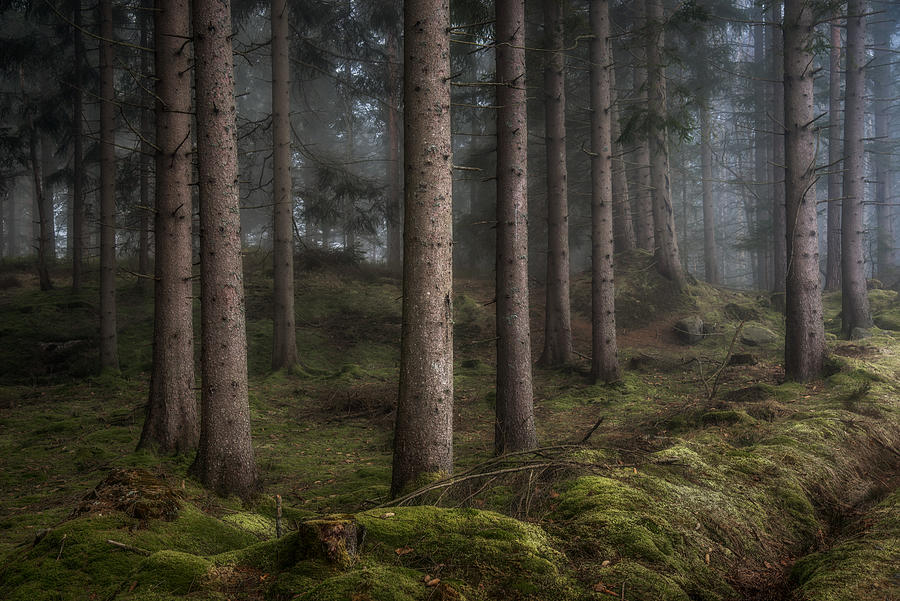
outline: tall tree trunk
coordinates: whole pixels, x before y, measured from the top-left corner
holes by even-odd
[[[195,392],[192,299],[192,204],[191,123],[190,46],[183,42],[191,36],[189,0],[157,0],[155,16],[156,138],[156,205],[154,229],[155,243],[154,327],[153,366],[151,375],[148,411],[138,447],[154,448],[161,453],[185,453],[197,447],[199,436],[199,415]]]
[[[894,80],[892,76],[893,52],[891,48],[891,37],[896,24],[888,19],[880,18],[873,26],[873,39],[875,47],[875,60],[871,67],[874,77],[874,118],[875,152],[873,157],[875,180],[875,196],[877,227],[877,248],[876,255],[877,277],[883,281],[895,281],[896,273],[894,231],[893,221],[895,212],[892,202],[892,188],[891,155],[894,148],[890,142],[891,122],[890,110],[893,99],[891,90]]]
[[[647,21],[651,34],[648,38],[646,47],[647,63],[648,108],[650,116],[649,148],[656,264],[658,271],[672,282],[678,291],[684,289],[686,282],[680,259],[671,198],[667,129],[665,122],[667,114],[665,73],[662,56],[664,44],[664,20],[662,0],[647,0]]]
[[[785,374],[789,379],[804,381],[818,377],[822,372],[825,354],[824,325],[819,280],[818,239],[815,188],[815,138],[813,128],[813,77],[811,48],[814,17],[811,3],[807,0],[786,0],[784,23],[784,81],[786,141],[786,217],[788,248],[788,266],[786,284]]]
[[[19,232],[18,229],[18,216],[17,212],[18,204],[16,201],[16,186],[17,188],[16,178],[13,182],[10,192],[7,199],[7,257],[17,257],[19,248],[18,241]]]
[[[116,170],[115,145],[115,104],[113,44],[113,14],[111,0],[99,0],[101,30],[100,53],[100,361],[101,369],[118,369],[116,296],[116,222],[115,188]]]
[[[548,52],[545,57],[544,78],[546,157],[547,165],[547,204],[548,238],[544,348],[540,360],[541,365],[558,366],[570,362],[573,354],[570,307],[570,282],[569,261],[565,105],[565,59],[564,55],[563,4],[561,0],[543,0],[544,24]]]
[[[607,0],[593,0],[590,5],[590,17],[592,36],[590,43],[591,152],[592,264],[592,376],[595,381],[613,382],[621,379],[618,362],[615,317],[613,265],[613,206],[612,183],[611,90],[610,72],[612,68],[609,47],[609,17]]]
[[[55,232],[56,228],[54,199],[55,195],[55,188],[50,179],[54,173],[53,143],[50,136],[42,133],[40,140],[42,170],[42,193],[43,211],[42,218],[41,235],[45,249],[45,256],[48,266],[55,263],[57,246]]]
[[[402,221],[403,207],[403,175],[401,155],[403,140],[400,119],[400,112],[402,103],[401,60],[399,36],[391,29],[387,37],[388,84],[387,129],[389,160],[387,168],[388,174],[387,222],[387,267],[392,274],[400,274],[402,270],[403,254],[403,225]]]
[[[52,283],[50,279],[48,265],[49,259],[48,234],[47,204],[44,197],[42,170],[42,162],[39,157],[38,149],[39,135],[31,122],[29,144],[30,160],[32,165],[33,187],[34,193],[33,206],[37,214],[37,221],[39,230],[37,238],[37,248],[38,272],[40,289],[45,291],[52,289]]]
[[[650,148],[646,135],[642,134],[642,138],[636,141],[634,177],[634,186],[630,189],[633,200],[633,209],[634,227],[637,247],[649,251],[654,251],[655,247],[650,168]],[[634,49],[634,59],[633,80],[634,100],[641,106],[646,106],[648,100],[647,79],[647,53],[644,45],[639,43]],[[647,0],[635,0],[635,20],[638,27],[647,23]]]
[[[864,230],[863,217],[863,205],[865,198],[865,170],[863,152],[865,113],[864,103],[865,87],[864,66],[866,62],[866,4],[865,0],[848,0],[846,82],[844,117],[844,133],[843,192],[841,216],[842,312],[842,332],[844,336],[851,337],[855,328],[869,328],[872,324],[867,292],[863,245]]]
[[[525,29],[524,0],[499,0],[496,4],[496,66],[498,109],[497,124],[497,222],[496,271],[497,381],[495,436],[495,453],[499,454],[533,448],[537,442],[534,423],[529,314],[527,198],[527,126],[524,36]]]
[[[831,39],[829,79],[829,97],[828,162],[827,191],[828,195],[827,206],[827,250],[826,259],[825,290],[830,291],[838,290],[841,286],[841,214],[842,196],[841,174],[839,166],[842,160],[842,130],[840,126],[841,104],[841,76],[840,67],[841,45],[841,26],[833,21],[830,26]]]
[[[754,143],[754,187],[756,221],[755,242],[754,247],[757,278],[754,286],[760,290],[768,290],[768,272],[767,251],[771,248],[769,220],[768,214],[771,204],[767,199],[768,183],[767,151],[769,150],[766,113],[768,106],[766,95],[767,83],[760,77],[754,81],[754,94],[756,101]],[[766,72],[765,41],[765,25],[759,24],[753,27],[754,57],[758,72],[761,76]],[[764,21],[765,12],[759,12],[759,18]]]
[[[615,251],[620,252],[632,251],[636,246],[636,242],[630,205],[629,189],[627,183],[625,162],[622,155],[623,149],[618,141],[621,133],[619,104],[616,92],[615,67],[610,65],[609,71],[610,85],[610,112],[613,155],[612,162],[613,225]],[[615,62],[611,49],[610,60],[613,66]]]
[[[721,284],[721,273],[718,262],[715,237],[715,228],[716,204],[712,191],[712,160],[710,110],[708,106],[704,106],[701,110],[700,120],[701,130],[701,155],[704,249],[705,280],[711,284]]]
[[[273,155],[274,223],[273,261],[274,265],[273,322],[273,345],[272,370],[289,369],[298,363],[294,306],[293,233],[293,200],[291,167],[292,159],[291,153],[289,27],[289,9],[286,0],[271,0],[272,66],[272,112],[274,147]]]
[[[785,142],[783,134],[776,133],[771,136],[772,140],[772,163],[771,174],[772,186],[773,282],[774,301],[779,310],[784,311],[784,299],[787,255],[786,244],[784,169]],[[783,71],[781,27],[776,24],[770,27],[770,51],[772,64],[770,70],[772,74],[773,120],[773,129],[784,123],[784,108]],[[772,7],[770,20],[774,23],[779,23],[781,18],[781,2],[777,1]]]
[[[150,96],[147,92],[142,90],[141,99],[142,107],[140,111],[141,150],[140,161],[140,193],[139,224],[139,263],[138,270],[140,274],[145,275],[150,273],[150,248],[149,238],[151,207],[151,186],[150,182],[151,168],[151,149],[152,125],[151,121]],[[151,46],[152,37],[151,32],[152,23],[151,16],[152,2],[144,0],[143,5],[148,12],[141,15],[141,45],[146,48]],[[145,88],[150,85],[152,74],[150,68],[150,54],[146,51],[141,52],[140,66]],[[147,278],[140,278],[139,283],[142,288],[146,287]]]
[[[72,135],[73,141],[72,205],[72,292],[78,292],[81,288],[84,241],[84,185],[83,144],[82,133],[83,127],[82,104],[82,64],[84,52],[82,36],[82,13],[81,0],[74,0],[73,12],[74,32],[74,75]]]
[[[404,4],[404,129],[405,197],[402,330],[399,397],[395,428],[391,494],[395,496],[425,475],[438,473],[449,474],[453,466],[453,356],[452,293],[452,154],[450,127],[450,58],[449,37],[450,17],[449,0],[407,0]]]
[[[256,490],[258,482],[257,470],[251,438],[247,375],[247,351],[245,327],[245,310],[241,256],[238,175],[230,0],[193,0],[192,4],[199,182],[201,257],[201,422],[198,452],[191,470],[204,485],[220,493],[237,495],[246,499]]]

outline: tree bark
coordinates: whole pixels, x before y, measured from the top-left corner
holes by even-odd
[[[710,110],[708,106],[700,108],[701,142],[702,199],[703,212],[704,254],[705,278],[708,283],[716,285],[721,283],[721,273],[718,261],[715,238],[715,225],[716,205],[712,190],[712,160]]]
[[[140,274],[150,274],[150,217],[152,213],[151,204],[151,149],[152,125],[151,121],[150,96],[146,91],[142,91],[140,97],[143,105],[140,111],[141,151],[140,160],[140,197],[139,218],[138,270]],[[144,0],[142,4],[147,11],[139,17],[142,22],[141,33],[141,45],[145,47],[151,47],[152,35],[151,31],[152,23],[151,16],[152,2]],[[142,51],[140,62],[141,74],[145,81],[144,85],[148,86],[152,76],[150,68],[150,57],[148,51]],[[141,288],[146,288],[147,278],[139,278],[139,284]]]
[[[619,104],[616,92],[615,63],[612,48],[610,54],[611,67],[608,69],[610,81],[610,110],[612,145],[613,150],[612,169],[613,219],[614,243],[616,252],[625,252],[633,250],[636,246],[636,242],[630,205],[629,189],[627,183],[625,162],[622,153],[622,148],[618,141],[621,133]]]
[[[41,151],[40,155],[42,184],[42,215],[41,238],[43,239],[45,259],[48,266],[55,263],[57,247],[55,232],[56,228],[54,199],[55,193],[54,187],[51,183],[51,178],[54,173],[53,144],[49,135],[43,133],[40,137],[40,145]]]
[[[879,18],[872,26],[875,51],[875,60],[870,68],[874,76],[874,118],[875,152],[872,160],[874,164],[875,194],[877,229],[876,265],[878,278],[886,282],[896,277],[894,222],[895,208],[891,205],[892,191],[891,154],[894,147],[890,141],[892,92],[891,87],[894,81],[891,71],[894,57],[891,47],[891,37],[896,24],[888,19]]]
[[[151,375],[148,411],[138,448],[153,448],[162,453],[185,453],[196,448],[199,437],[199,415],[195,392],[192,299],[192,204],[191,123],[190,46],[183,42],[191,35],[189,0],[157,0],[155,16],[156,140],[156,205],[154,229],[155,242],[154,323],[153,367]]]
[[[498,110],[497,123],[497,222],[496,271],[497,381],[495,436],[495,454],[500,454],[533,448],[537,442],[534,424],[529,315],[527,197],[527,125],[524,37],[525,28],[524,0],[499,0],[496,4],[496,66]]]
[[[404,131],[405,197],[402,330],[399,398],[395,430],[391,494],[395,497],[423,476],[437,473],[450,474],[453,463],[453,342],[452,315],[452,157],[450,127],[450,97],[449,0],[406,0],[404,7]]]
[[[47,234],[48,228],[47,205],[44,193],[42,169],[43,165],[38,152],[39,136],[32,119],[30,126],[29,150],[32,169],[34,198],[33,206],[37,213],[38,230],[37,243],[38,272],[40,289],[44,291],[52,289],[52,283],[50,279],[48,266],[50,249],[48,243],[49,238]]]
[[[273,163],[274,217],[273,233],[274,237],[273,250],[274,278],[273,307],[273,345],[272,370],[289,369],[298,363],[294,305],[293,232],[293,199],[291,165],[292,161],[291,150],[289,30],[289,8],[286,0],[272,0],[270,11],[272,46],[271,55],[272,79]]]
[[[840,118],[841,80],[840,66],[841,46],[841,27],[836,21],[830,24],[831,43],[829,68],[829,109],[828,150],[827,203],[827,251],[826,258],[825,291],[838,290],[841,286],[841,219],[842,189],[840,165],[842,161],[842,131]]]
[[[647,40],[646,52],[648,67],[647,83],[648,89],[648,106],[650,122],[649,145],[655,249],[657,269],[663,276],[671,280],[677,290],[685,289],[686,282],[680,259],[671,198],[667,129],[665,122],[667,117],[665,72],[662,60],[662,51],[664,44],[664,20],[662,0],[647,0],[647,21],[651,34]]]
[[[865,93],[866,33],[866,0],[848,0],[846,80],[844,118],[844,130],[843,193],[841,215],[841,244],[842,334],[850,339],[855,328],[871,328],[872,322],[868,299],[863,248],[864,227],[863,218],[863,205],[865,198],[865,171],[863,151],[865,115],[864,97]]]
[[[785,373],[787,378],[804,382],[817,377],[822,373],[825,354],[824,323],[819,285],[818,242],[815,189],[815,138],[813,130],[813,80],[811,47],[814,17],[811,4],[803,0],[786,0],[784,23],[784,80],[786,141],[786,222],[789,254],[786,287]]]
[[[785,156],[784,135],[776,131],[772,136],[772,158],[771,178],[772,182],[773,286],[775,306],[784,311],[784,299],[787,256],[786,243],[786,231],[784,173]],[[777,130],[784,122],[784,109],[783,70],[781,28],[777,24],[770,26],[770,48],[772,81],[771,85],[774,109],[773,129]],[[777,23],[781,17],[781,1],[774,4],[770,13],[772,21]]]
[[[113,38],[113,14],[111,0],[99,0],[101,30],[100,53],[100,363],[101,369],[118,370],[116,295],[116,222],[115,188],[116,168],[115,145],[115,106]]]
[[[631,189],[634,204],[633,209],[634,227],[637,247],[652,252],[655,248],[650,168],[650,149],[646,133],[642,133],[636,143],[634,155],[634,185]],[[638,43],[634,50],[633,88],[635,100],[639,106],[646,106],[648,101],[647,80],[647,54],[644,44]],[[647,23],[647,0],[635,0],[635,21],[639,27]]]
[[[387,36],[387,47],[389,104],[386,108],[389,160],[387,168],[388,174],[387,223],[387,267],[392,274],[402,273],[403,253],[403,175],[401,155],[403,140],[400,118],[402,99],[401,64],[400,43],[397,35],[392,29]]]
[[[571,361],[573,354],[570,307],[570,278],[569,257],[565,106],[565,58],[562,50],[564,46],[563,7],[561,0],[543,0],[544,23],[547,53],[544,67],[545,128],[547,172],[547,206],[548,240],[544,347],[540,360],[541,364],[547,366],[561,366]]]
[[[611,88],[610,74],[612,61],[610,53],[608,0],[593,0],[590,5],[590,17],[592,36],[590,43],[591,76],[590,81],[591,112],[592,232],[592,378],[596,381],[613,382],[619,380],[621,376],[618,363],[615,317],[613,263],[613,206],[612,183]]]
[[[757,277],[755,287],[759,290],[768,290],[769,277],[767,255],[771,245],[769,221],[769,211],[772,204],[767,197],[768,181],[767,157],[769,146],[768,141],[766,112],[768,107],[766,95],[767,87],[766,83],[761,76],[754,81],[754,94],[756,101],[754,143],[754,189],[756,222],[754,251]],[[760,24],[753,26],[754,60],[760,74],[766,73],[765,40],[765,25]],[[764,21],[765,12],[759,11],[758,17]]]
[[[81,0],[74,0],[73,14],[74,30],[74,88],[72,92],[73,106],[72,136],[73,140],[72,206],[72,292],[79,292],[81,288],[84,241],[83,243],[84,209],[83,141],[82,136],[83,125],[82,108],[82,64],[84,52],[82,34],[82,13]]]
[[[191,470],[204,485],[222,494],[235,494],[246,499],[255,492],[258,482],[257,470],[251,438],[247,377],[247,354],[241,250],[239,196],[230,0],[192,0],[195,86],[199,183],[201,258],[201,425],[198,452]]]

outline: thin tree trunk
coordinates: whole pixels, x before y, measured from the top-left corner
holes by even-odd
[[[82,105],[82,63],[84,52],[82,37],[82,13],[81,0],[74,0],[73,14],[74,30],[74,88],[72,92],[73,106],[72,136],[73,140],[72,207],[72,292],[79,292],[81,288],[84,241],[84,185],[83,145],[82,132],[83,128]]]
[[[636,147],[633,157],[636,164],[634,168],[634,185],[631,189],[634,204],[633,208],[634,226],[637,247],[652,252],[655,248],[650,168],[650,151],[648,139],[644,137],[636,141]],[[637,44],[634,50],[634,63],[633,78],[634,100],[641,106],[645,106],[648,100],[647,79],[647,54],[643,44]],[[647,23],[646,0],[635,0],[635,19],[637,24],[641,26]]]
[[[785,374],[789,379],[805,381],[818,377],[822,372],[825,354],[824,324],[819,283],[818,246],[815,187],[815,137],[813,129],[813,75],[811,50],[814,16],[810,2],[802,0],[786,0],[784,24],[784,81],[786,141],[786,219],[788,246],[788,262],[786,288]]]
[[[394,498],[424,475],[437,473],[450,474],[453,466],[453,339],[452,316],[452,154],[450,127],[450,57],[449,38],[450,16],[449,0],[407,0],[404,5],[404,86],[405,174],[403,292],[400,382],[395,429],[391,493]]]
[[[612,66],[608,69],[610,81],[610,112],[613,155],[612,163],[613,224],[615,251],[620,252],[632,251],[636,246],[636,242],[630,205],[629,190],[627,182],[625,163],[622,153],[622,148],[618,141],[621,133],[619,105],[616,90],[615,68]],[[615,62],[611,49],[610,60],[613,66]]]
[[[53,288],[50,278],[48,266],[48,256],[49,252],[47,231],[48,227],[48,221],[46,213],[46,203],[44,197],[42,170],[42,163],[38,155],[39,135],[31,122],[29,144],[30,160],[32,165],[33,187],[34,193],[33,206],[37,213],[37,221],[39,230],[37,240],[38,273],[40,289],[45,291]]]
[[[286,0],[271,0],[272,66],[272,112],[274,147],[273,160],[274,219],[273,232],[274,242],[273,246],[274,282],[273,305],[273,345],[272,370],[289,369],[298,363],[294,306],[293,237],[293,199],[291,165],[292,161],[291,151],[289,29],[289,9]]]
[[[877,241],[876,262],[878,278],[886,282],[896,277],[894,230],[893,222],[895,210],[891,203],[892,189],[891,155],[894,148],[890,142],[891,122],[891,105],[893,101],[891,87],[895,81],[891,72],[894,56],[891,46],[891,37],[895,24],[888,19],[879,18],[873,25],[873,38],[875,49],[875,61],[870,67],[874,75],[874,119],[875,153],[873,157],[875,186],[875,196],[877,227]]]
[[[784,299],[787,255],[786,244],[785,190],[784,186],[785,142],[783,131],[777,132],[778,128],[784,125],[784,109],[783,70],[781,29],[777,24],[769,27],[770,34],[770,49],[772,64],[771,70],[772,78],[773,114],[772,127],[776,132],[772,137],[772,162],[771,177],[772,181],[773,287],[775,305],[779,310],[784,311]],[[778,23],[781,18],[781,1],[772,4],[771,21]]]
[[[554,51],[546,53],[544,69],[545,126],[547,173],[547,202],[548,240],[544,347],[539,363],[548,366],[559,366],[571,361],[573,354],[570,307],[570,291],[566,147],[565,102],[565,60],[562,50],[564,46],[563,5],[561,0],[543,0],[546,48]]]
[[[841,45],[841,26],[833,21],[830,26],[831,40],[829,79],[829,97],[828,162],[827,191],[828,195],[827,206],[827,242],[825,290],[830,291],[838,290],[841,286],[841,221],[842,189],[840,164],[842,160],[842,131],[840,118],[841,112],[841,78],[840,67]]]
[[[758,290],[769,290],[767,252],[771,247],[769,220],[769,210],[772,204],[767,197],[768,185],[767,151],[769,150],[766,112],[768,108],[766,93],[768,85],[761,77],[754,81],[754,95],[756,99],[755,129],[754,136],[754,176],[755,210],[757,227],[755,233],[755,254],[757,278],[755,285]],[[760,24],[753,26],[754,62],[758,65],[758,73],[765,73],[765,25]],[[757,14],[763,21],[765,13],[761,11]]]
[[[607,0],[593,0],[590,5],[590,17],[592,36],[590,43],[591,76],[590,81],[591,108],[592,238],[592,378],[596,381],[612,382],[620,379],[615,322],[613,263],[613,225],[611,91],[610,72],[612,68],[609,47],[609,17]]]
[[[115,106],[113,41],[113,14],[111,0],[100,0],[100,20],[101,30],[100,53],[100,361],[101,369],[118,370],[116,295],[116,224],[115,187],[116,169],[115,146]]]
[[[537,441],[534,423],[529,316],[527,197],[527,127],[524,35],[525,29],[524,0],[499,0],[496,4],[496,60],[497,94],[499,109],[497,117],[497,219],[496,273],[497,377],[495,439],[495,453],[500,454],[534,447]]]
[[[198,155],[201,253],[201,425],[198,453],[190,470],[204,485],[222,494],[234,494],[246,499],[254,493],[259,482],[251,438],[247,375],[247,355],[243,277],[241,258],[238,175],[230,1],[192,0]]]
[[[864,97],[865,93],[866,33],[866,0],[848,0],[846,82],[844,120],[843,194],[841,215],[842,313],[842,332],[845,337],[852,337],[856,328],[868,329],[872,324],[868,299],[863,248],[864,227],[863,220],[863,206],[865,198],[865,170],[863,152],[863,144],[865,116]]]
[[[711,284],[721,284],[721,277],[715,239],[715,227],[716,204],[712,191],[712,160],[710,110],[708,106],[704,106],[700,111],[701,139],[702,202],[703,208],[704,252],[705,280]]]
[[[392,29],[387,35],[389,105],[386,109],[389,161],[387,168],[388,174],[387,223],[387,267],[392,274],[400,274],[402,270],[403,254],[403,176],[401,150],[403,142],[400,118],[400,113],[402,102],[402,84],[400,75],[401,59],[398,36]]]
[[[151,149],[152,125],[151,121],[150,96],[146,91],[142,91],[141,96],[143,106],[140,110],[141,152],[140,159],[140,193],[139,224],[139,250],[138,254],[139,262],[138,270],[140,274],[150,274],[150,245],[149,238],[150,234],[151,198]],[[143,4],[147,12],[139,17],[142,21],[141,36],[141,44],[145,47],[151,47],[151,28],[152,2],[144,0]],[[150,56],[148,52],[142,51],[140,60],[142,76],[144,80],[144,85],[148,87],[152,76],[150,69]],[[145,278],[139,278],[139,284],[143,289],[149,280]]]
[[[657,269],[665,277],[671,280],[677,290],[685,289],[686,282],[680,259],[671,198],[667,130],[665,123],[667,113],[665,69],[662,60],[662,50],[664,46],[664,20],[662,0],[648,0],[647,22],[651,31],[646,48],[648,68],[648,108],[651,118],[649,138],[655,250]]]
[[[42,184],[42,217],[41,236],[43,240],[45,259],[48,266],[55,263],[57,250],[55,230],[56,228],[54,199],[55,195],[55,189],[50,180],[53,174],[54,164],[51,137],[45,133],[40,136]]]
[[[155,16],[156,138],[156,205],[154,229],[155,243],[154,327],[153,366],[151,375],[148,411],[138,447],[153,448],[162,453],[185,453],[197,447],[199,436],[199,414],[195,392],[192,299],[192,202],[191,125],[190,46],[183,42],[191,35],[189,0],[157,0]]]

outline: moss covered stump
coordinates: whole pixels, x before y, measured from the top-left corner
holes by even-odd
[[[328,516],[306,521],[300,524],[298,535],[299,555],[306,558],[322,558],[341,567],[347,567],[355,561],[365,534],[365,527],[359,524],[353,516]]]

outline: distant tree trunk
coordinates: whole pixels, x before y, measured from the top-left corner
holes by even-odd
[[[272,0],[270,13],[272,41],[272,113],[274,145],[273,160],[274,217],[273,236],[274,289],[273,298],[273,345],[272,370],[289,369],[298,363],[294,306],[293,233],[293,200],[291,167],[292,159],[291,153],[289,27],[289,8],[286,0]]]
[[[190,471],[206,486],[222,494],[234,494],[246,499],[254,493],[258,484],[257,470],[251,438],[247,375],[247,355],[243,277],[241,257],[238,176],[230,0],[192,0],[192,14],[195,55],[194,61],[199,183],[201,259],[201,425],[198,452]]]
[[[721,278],[715,239],[715,226],[716,204],[712,191],[712,160],[710,110],[707,105],[700,109],[701,143],[702,196],[703,212],[705,280],[711,284],[721,284]]]
[[[866,33],[866,0],[848,0],[846,82],[844,117],[844,131],[843,192],[841,216],[842,310],[842,334],[849,338],[855,328],[871,328],[872,322],[868,299],[863,248],[864,227],[863,220],[863,205],[865,198],[865,175],[863,139],[865,135],[865,116],[864,97],[865,93]]]
[[[402,57],[400,53],[398,35],[391,29],[387,36],[388,83],[389,91],[387,113],[387,128],[389,159],[387,168],[388,174],[387,223],[387,265],[390,273],[397,274],[402,272],[403,252],[403,175],[401,155],[403,140],[400,119],[400,113],[402,102],[402,86],[400,69]]]
[[[18,215],[17,213],[18,205],[16,201],[17,196],[15,192],[16,185],[15,179],[7,199],[7,247],[8,249],[7,256],[12,257],[18,256],[18,223],[17,225]]]
[[[786,216],[788,247],[788,266],[786,286],[785,374],[789,379],[804,381],[818,377],[822,372],[825,354],[824,324],[819,284],[818,241],[815,189],[815,138],[813,130],[813,77],[811,48],[814,16],[810,2],[802,0],[786,0],[784,23],[784,81],[786,141]]]
[[[650,115],[650,130],[649,137],[655,254],[658,272],[671,281],[678,290],[685,289],[686,282],[681,263],[675,227],[671,196],[666,118],[667,114],[666,99],[666,84],[662,53],[664,45],[664,20],[662,0],[647,0],[647,22],[651,31],[646,48],[648,68],[648,108]]]
[[[534,448],[537,443],[533,412],[530,330],[529,324],[527,194],[527,126],[524,36],[525,29],[524,0],[499,0],[496,4],[496,66],[498,109],[497,124],[497,228],[496,265],[497,380],[495,438],[495,454]]]
[[[650,149],[646,134],[641,133],[641,139],[636,140],[634,178],[634,186],[630,189],[634,203],[633,208],[634,227],[637,247],[649,251],[654,251],[655,247],[650,168]],[[643,44],[637,44],[634,50],[633,86],[635,101],[641,106],[646,106],[648,98],[647,81],[647,54]],[[635,0],[635,20],[640,27],[647,23],[646,8],[647,0]]]
[[[50,179],[54,174],[53,143],[50,136],[42,133],[40,140],[42,170],[42,194],[43,210],[41,236],[44,240],[45,255],[48,265],[55,263],[57,246],[55,232],[56,228],[54,199],[55,195],[55,188]]]
[[[756,101],[754,143],[754,186],[756,225],[754,250],[757,276],[755,287],[759,290],[769,290],[767,252],[771,248],[769,220],[768,212],[771,205],[767,197],[768,184],[767,152],[769,147],[768,141],[766,112],[768,108],[766,93],[767,85],[761,76],[754,81],[754,94]],[[764,74],[766,61],[765,52],[765,25],[758,24],[753,26],[754,58],[759,74]],[[757,14],[763,21],[765,13],[761,11]]]
[[[893,52],[891,48],[891,38],[895,24],[889,19],[882,18],[872,25],[875,50],[875,62],[870,67],[874,76],[874,118],[875,152],[873,157],[875,180],[875,196],[877,227],[877,250],[876,255],[877,277],[886,283],[890,277],[892,284],[896,276],[894,229],[893,221],[895,212],[892,202],[892,187],[891,154],[894,148],[890,140],[890,133],[892,129],[890,109],[893,101],[891,88],[895,80],[892,76]]]
[[[199,415],[195,392],[192,299],[192,183],[191,126],[190,46],[183,43],[191,35],[189,0],[157,0],[155,16],[156,140],[156,176],[154,321],[153,367],[151,375],[148,411],[138,447],[153,448],[162,453],[185,453],[197,447],[199,436]]]
[[[613,264],[613,227],[611,89],[610,72],[612,68],[609,41],[609,23],[608,0],[593,0],[590,5],[590,17],[592,36],[590,43],[591,70],[590,85],[591,108],[592,240],[592,376],[595,381],[613,382],[621,379],[618,362],[615,317]]]
[[[841,173],[839,167],[843,154],[841,146],[843,133],[840,127],[841,101],[841,76],[840,67],[841,45],[841,26],[833,21],[830,26],[831,36],[829,92],[828,166],[827,187],[827,250],[826,259],[825,290],[830,291],[838,290],[841,286],[841,212],[842,196]]]
[[[772,180],[773,288],[776,308],[784,311],[784,299],[787,256],[786,243],[785,190],[784,186],[785,142],[783,130],[772,135]],[[772,128],[777,129],[784,124],[784,111],[783,72],[781,29],[777,24],[769,27],[770,34],[770,46],[772,82],[773,110],[774,116]],[[778,23],[781,17],[781,1],[773,4],[771,21]]]
[[[150,273],[150,245],[149,241],[150,219],[152,213],[151,186],[150,180],[151,170],[151,157],[152,147],[150,143],[152,132],[150,101],[150,96],[147,92],[142,90],[141,97],[143,106],[140,111],[141,150],[140,161],[140,193],[139,224],[139,263],[138,270],[140,274],[145,275]],[[152,2],[144,0],[143,5],[147,10],[140,18],[142,22],[141,33],[141,45],[146,48],[151,47],[152,39],[151,29],[152,25]],[[142,51],[140,61],[141,74],[144,79],[144,86],[148,86],[153,74],[150,69],[150,54],[146,51]],[[149,280],[145,278],[139,278],[139,284],[141,288],[146,288]]]
[[[567,185],[565,105],[565,59],[564,55],[563,4],[561,0],[543,0],[544,24],[546,38],[545,47],[554,51],[546,53],[544,69],[545,127],[547,174],[547,198],[548,240],[544,347],[539,363],[548,366],[559,366],[571,361],[573,354],[570,307],[570,286]]]
[[[113,13],[111,0],[99,0],[101,30],[100,53],[100,361],[101,369],[117,370],[119,366],[117,347],[116,281],[116,222],[115,188],[116,170],[115,145],[115,106],[113,38]]]
[[[37,220],[39,231],[37,238],[37,244],[38,272],[40,289],[45,291],[53,288],[50,278],[48,267],[48,256],[49,252],[47,231],[48,227],[48,221],[46,213],[47,204],[44,199],[42,169],[42,163],[39,158],[38,153],[39,135],[32,122],[29,143],[30,159],[32,167],[34,197],[33,206],[37,213]]]
[[[636,246],[635,232],[634,231],[626,173],[625,162],[622,156],[622,148],[618,141],[621,133],[619,104],[616,94],[615,69],[612,65],[609,69],[610,85],[610,113],[613,149],[612,172],[613,216],[614,243],[616,252],[624,252],[633,250]],[[610,57],[611,63],[616,64],[611,51]]]
[[[79,292],[81,288],[84,241],[84,186],[83,144],[82,135],[83,124],[82,109],[82,63],[84,52],[82,36],[82,13],[81,0],[74,0],[73,12],[74,32],[74,87],[72,91],[73,107],[72,136],[73,140],[72,205],[72,287],[72,292]]]
[[[449,0],[407,0],[404,4],[404,129],[405,197],[402,330],[399,397],[395,427],[391,493],[395,497],[426,474],[450,474],[453,466],[453,355],[452,292],[452,154],[450,127],[450,58],[449,37],[450,17]]]

